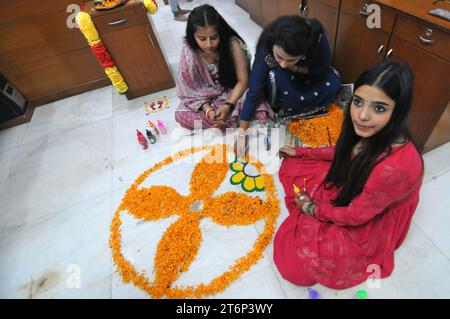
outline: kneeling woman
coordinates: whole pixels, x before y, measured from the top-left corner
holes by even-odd
[[[423,174],[423,161],[407,129],[406,120],[411,107],[413,80],[413,75],[409,67],[400,62],[387,62],[377,65],[362,74],[355,84],[355,91],[350,110],[346,113],[341,134],[335,147],[315,148],[300,148],[282,147],[279,152],[285,157],[278,175],[286,193],[285,201],[290,214],[277,231],[274,241],[274,261],[283,278],[295,284],[307,286],[319,283],[330,288],[342,289],[354,286],[365,281],[371,273],[369,264],[379,268],[381,278],[389,276],[394,269],[394,252],[405,239],[418,203]],[[293,184],[302,189],[297,195],[294,191]]]
[[[267,117],[273,117],[273,111],[281,116],[297,115],[310,116],[321,114],[336,97],[340,87],[340,79],[338,74],[331,66],[331,53],[327,37],[320,22],[314,19],[308,19],[297,16],[282,16],[271,23],[264,29],[258,41],[255,58],[250,77],[249,87],[240,117],[240,128],[245,131],[249,126],[249,122],[255,116],[261,120],[260,111],[256,108],[262,105],[267,105]]]
[[[176,111],[175,116],[177,122],[182,126],[192,130],[196,125],[202,128],[233,126],[236,122],[240,106],[236,107],[247,88],[249,75],[249,55],[244,42],[239,36],[225,21],[213,7],[208,5],[203,5],[194,9],[189,15],[186,30],[186,37],[182,47],[177,82],[177,94],[181,102]]]

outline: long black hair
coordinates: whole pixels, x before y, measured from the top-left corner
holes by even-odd
[[[259,38],[257,45],[257,50],[264,49],[271,52],[274,45],[280,46],[287,54],[294,56],[305,55],[306,59],[314,63],[316,58],[318,58],[316,53],[321,39],[323,28],[320,22],[316,19],[310,19],[301,17],[297,15],[285,15],[276,19],[266,26]]]
[[[362,73],[355,83],[355,90],[364,85],[374,86],[381,90],[395,102],[394,110],[388,123],[376,134],[364,140],[364,149],[352,159],[352,149],[362,139],[355,132],[349,109],[346,112],[341,133],[335,148],[335,153],[332,165],[325,179],[325,187],[329,189],[334,186],[339,187],[339,194],[333,201],[334,206],[348,206],[353,199],[361,192],[374,167],[392,153],[392,144],[399,139],[403,138],[405,143],[409,138],[417,148],[407,127],[407,120],[411,108],[414,79],[414,75],[409,66],[402,62],[387,61],[375,65],[370,69]]]
[[[216,27],[218,31],[220,39],[218,49],[220,58],[219,61],[219,80],[220,84],[227,88],[233,88],[237,82],[237,77],[235,67],[235,65],[230,47],[230,43],[231,37],[235,37],[241,40],[245,44],[243,40],[228,24],[216,10],[215,8],[206,4],[196,7],[188,16],[185,38],[190,47],[194,50],[200,50],[194,35],[196,31],[197,27],[208,27],[206,26]],[[247,71],[250,72],[250,62],[247,57]]]

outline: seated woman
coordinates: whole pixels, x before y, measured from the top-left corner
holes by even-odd
[[[375,274],[382,278],[389,276],[394,269],[394,251],[400,247],[406,236],[419,200],[419,193],[423,176],[423,163],[420,153],[411,138],[406,122],[411,106],[413,83],[413,75],[409,67],[401,62],[386,62],[376,65],[361,75],[355,84],[355,91],[350,110],[346,112],[341,134],[335,147],[315,148],[301,148],[281,147],[280,154],[285,157],[279,172],[279,177],[285,191],[285,200],[289,214],[276,233],[274,240],[274,261],[283,278],[297,285],[310,286],[319,283],[329,288],[342,289],[357,285],[365,281],[374,269],[380,269]],[[302,190],[296,194],[293,184]]]
[[[340,87],[340,79],[338,74],[331,66],[331,53],[327,37],[319,21],[314,19],[308,19],[297,16],[282,16],[270,23],[263,31],[258,41],[255,59],[252,68],[248,90],[240,117],[240,128],[246,130],[249,126],[249,122],[254,116],[257,107],[263,101],[270,104],[271,109],[283,116],[299,114],[312,117],[316,113],[323,113],[329,103],[335,99]],[[268,112],[269,118],[273,112]]]
[[[177,82],[177,94],[181,101],[175,113],[175,119],[182,126],[192,130],[196,125],[203,128],[223,128],[227,126],[235,126],[243,94],[247,90],[250,66],[248,53],[244,42],[239,36],[225,21],[213,7],[208,5],[203,5],[193,9],[188,18],[186,36],[182,49]]]

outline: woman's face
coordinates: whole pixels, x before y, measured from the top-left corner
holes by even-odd
[[[220,41],[219,33],[216,27],[209,26],[203,27],[197,26],[194,35],[195,39],[201,50],[208,54],[212,54],[216,52],[219,45]]]
[[[350,111],[351,117],[356,134],[363,138],[368,138],[376,134],[383,129],[390,119],[392,115],[395,106],[395,102],[381,90],[376,87],[367,85],[363,85],[356,90],[351,104]]]
[[[282,68],[287,68],[294,65],[299,61],[301,56],[292,56],[286,53],[283,48],[277,45],[274,45],[272,51],[273,49],[273,54],[275,59]]]

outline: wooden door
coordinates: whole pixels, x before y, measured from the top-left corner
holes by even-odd
[[[262,8],[262,4],[260,3],[264,0],[248,0],[247,2],[248,6],[248,10],[246,11],[250,14],[250,18],[256,23],[261,26],[263,25]]]
[[[279,16],[284,15],[292,15],[296,14],[301,15],[301,6],[302,0],[278,0],[278,14]]]
[[[327,35],[329,42],[331,50],[333,57],[336,33],[338,13],[338,9],[318,0],[304,0],[303,4],[303,8],[302,12],[305,17],[318,19],[321,23]]]
[[[450,100],[445,110],[438,122],[434,128],[424,147],[424,151],[425,153],[446,143],[450,142]]]
[[[262,21],[262,25],[261,25],[263,28],[278,17],[279,16],[278,11],[278,6],[277,1],[269,0],[261,0]]]
[[[404,61],[412,67],[415,75],[414,98],[409,124],[410,129],[414,137],[421,148],[423,147],[430,136],[433,129],[441,117],[449,101],[450,97],[450,62],[439,57],[422,48],[416,46],[394,35],[393,34],[389,47],[392,51],[391,59]]]
[[[334,65],[341,74],[343,84],[346,83],[354,82],[361,73],[372,66],[376,63],[383,60],[386,52],[390,34],[382,29],[368,29],[364,21],[357,17],[341,12],[337,32],[334,59]]]
[[[237,0],[235,1],[236,5],[237,5],[247,12],[248,12],[248,4],[249,0]]]
[[[174,85],[170,72],[152,29],[149,24],[145,24],[138,26],[129,28],[103,35],[102,39],[112,56],[119,70],[126,80],[129,90],[126,94],[128,98],[133,98],[150,93],[173,87]]]

